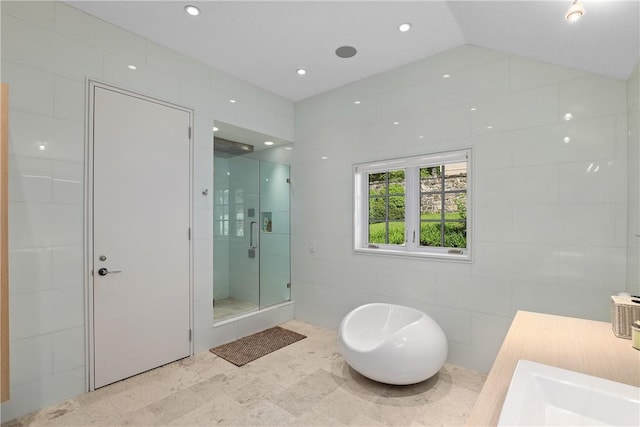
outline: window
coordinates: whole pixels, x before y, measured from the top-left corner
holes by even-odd
[[[470,164],[471,150],[455,151],[358,164],[354,166],[354,251],[359,252],[428,257],[461,260],[471,260],[469,208],[470,192]]]
[[[215,227],[214,231],[216,236],[229,236],[229,189],[221,189],[216,191],[214,208],[215,216]]]

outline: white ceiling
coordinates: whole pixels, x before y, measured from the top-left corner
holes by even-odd
[[[158,1],[98,1],[66,1],[72,6],[291,100],[296,101],[464,44],[472,44],[626,80],[640,57],[640,0],[582,0],[586,10],[585,16],[577,24],[570,24],[563,17],[572,0],[532,1],[276,1],[214,1],[210,0]],[[345,59],[337,57],[334,52],[343,44],[358,48],[356,57]],[[196,4],[202,11],[198,17],[187,16],[183,9],[186,4]],[[407,33],[398,32],[397,25],[409,21],[413,28]],[[294,72],[301,67],[309,72],[303,78]]]

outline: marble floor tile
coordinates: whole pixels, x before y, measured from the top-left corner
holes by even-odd
[[[65,401],[5,423],[1,427],[44,426],[211,426],[215,425],[234,426],[447,426],[464,425],[487,376],[447,363],[437,375],[422,383],[406,386],[391,386],[367,379],[348,366],[338,352],[335,331],[292,320],[281,326],[306,335],[304,339],[241,367],[236,366],[207,351]]]

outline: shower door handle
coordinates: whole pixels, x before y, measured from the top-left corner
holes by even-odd
[[[255,240],[257,233],[257,222],[253,220],[250,224],[250,249],[257,249],[257,241],[255,241]]]

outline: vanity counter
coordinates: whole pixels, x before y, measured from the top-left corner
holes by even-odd
[[[475,405],[467,421],[468,426],[496,426],[518,359],[523,359],[558,367],[635,386],[640,386],[640,352],[631,346],[631,340],[618,338],[613,333],[611,323],[522,311],[518,311],[507,334]]]

